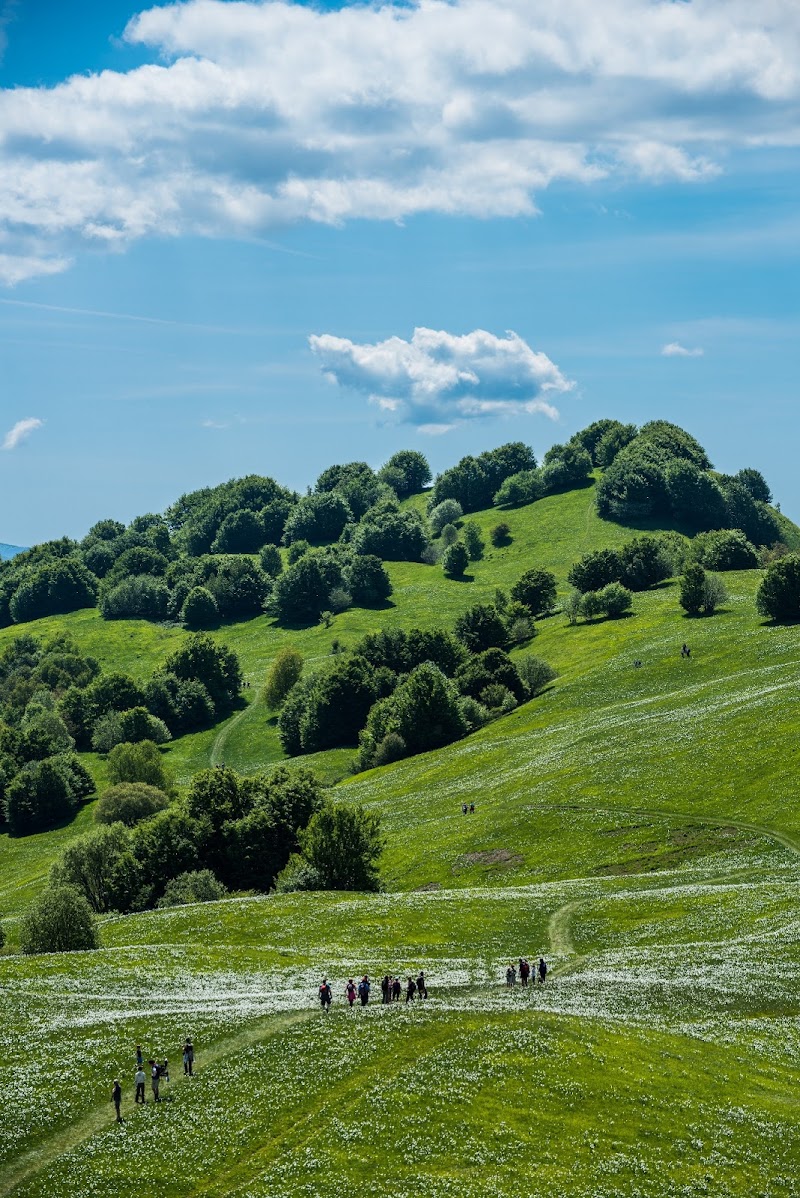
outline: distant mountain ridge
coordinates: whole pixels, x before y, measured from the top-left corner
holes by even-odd
[[[5,560],[12,558],[19,553],[24,551],[25,547],[18,546],[4,543],[0,543],[0,559]]]

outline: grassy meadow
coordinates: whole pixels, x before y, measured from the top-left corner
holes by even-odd
[[[540,1189],[557,1198],[681,1195],[800,1195],[800,1153],[795,1134],[800,1073],[800,820],[796,769],[800,652],[798,628],[766,624],[754,610],[759,571],[725,574],[730,599],[713,618],[686,619],[673,581],[636,596],[630,618],[569,625],[561,613],[539,621],[535,639],[514,653],[540,655],[560,672],[546,693],[455,745],[360,775],[351,774],[352,748],[308,758],[343,801],[360,801],[380,813],[386,837],[383,894],[256,895],[102,920],[99,951],[26,958],[13,952],[18,922],[64,843],[91,822],[91,804],[68,827],[26,838],[0,837],[0,904],[10,946],[0,958],[1,1038],[8,1097],[0,1130],[0,1198],[115,1198],[133,1188],[165,1194],[279,1198],[365,1190],[443,1198]],[[438,567],[392,563],[394,594],[384,611],[348,610],[326,627],[285,631],[266,616],[215,633],[240,654],[248,687],[241,709],[215,729],[176,740],[166,753],[178,781],[219,760],[246,773],[283,759],[273,721],[258,693],[276,649],[290,642],[312,663],[376,628],[451,625],[459,612],[538,565],[554,570],[564,591],[568,568],[586,550],[620,543],[636,531],[598,519],[588,487],[508,513],[478,513],[485,532],[503,518],[512,526],[512,544],[488,551],[463,583],[446,580]],[[66,629],[105,666],[146,678],[184,636],[182,629],[128,621],[109,623],[86,611],[29,626],[36,633]],[[416,974],[422,967],[429,981],[430,1000],[382,1007],[376,985],[368,1008],[348,1010],[343,991],[348,977]],[[133,1108],[134,1045],[172,1062],[165,1102]],[[552,971],[544,987],[506,989],[505,968],[522,955],[547,958]],[[195,1040],[198,1076],[183,1079],[179,1049],[188,1034]],[[123,1125],[115,1126],[109,1094],[115,1075],[124,1082]],[[323,973],[334,982],[333,1010],[319,1011],[316,988]],[[88,762],[102,788],[105,763],[93,755]]]

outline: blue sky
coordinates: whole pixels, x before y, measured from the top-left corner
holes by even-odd
[[[785,512],[800,519],[800,483],[796,472],[800,218],[797,213],[800,16],[794,3],[766,0],[757,9],[734,0],[672,5],[643,0],[462,1],[391,10],[203,1],[149,11],[119,0],[69,6],[49,0],[0,2],[0,442],[0,540],[25,544],[65,533],[80,536],[95,519],[162,509],[182,491],[248,472],[267,473],[301,489],[331,462],[363,458],[377,465],[400,447],[422,448],[436,468],[506,440],[523,438],[539,452],[598,417],[675,419],[699,437],[720,469],[762,468]]]

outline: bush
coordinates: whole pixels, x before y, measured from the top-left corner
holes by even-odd
[[[679,600],[681,605],[688,614],[698,614],[703,604],[706,575],[702,566],[695,562],[688,565],[680,582]]]
[[[533,698],[544,690],[546,686],[558,676],[557,671],[542,659],[532,655],[518,659],[515,663],[518,673],[525,687],[529,698]]]
[[[323,889],[322,878],[319,871],[299,853],[294,853],[290,857],[286,865],[278,875],[275,881],[275,892],[280,893],[290,893],[306,891],[317,891]]]
[[[549,612],[555,604],[556,598],[556,577],[550,572],[543,569],[532,569],[523,574],[512,587],[510,593],[511,599],[524,605],[534,616]]]
[[[109,825],[99,825],[70,841],[52,867],[50,881],[52,886],[65,885],[72,886],[83,895],[94,912],[103,913],[114,910],[124,911],[129,910],[139,886],[139,876],[137,864],[131,852],[132,840],[130,830],[120,822]]]
[[[510,690],[501,684],[493,683],[486,687],[480,694],[480,702],[492,715],[506,714],[517,706],[517,700]]]
[[[196,630],[212,628],[219,622],[219,609],[215,598],[207,588],[198,586],[193,588],[188,594],[181,610],[181,618],[186,627],[192,630]]]
[[[317,873],[322,890],[377,891],[379,887],[378,861],[383,848],[379,817],[358,805],[341,805],[327,802],[312,817],[307,827],[298,834],[303,855]]]
[[[352,520],[352,513],[349,505],[341,495],[334,491],[317,493],[303,497],[291,511],[285,525],[284,541],[287,545],[303,539],[313,545],[329,544],[338,540],[347,524]]]
[[[440,535],[440,542],[443,548],[446,549],[455,544],[459,537],[458,530],[454,524],[446,524],[442,529]]]
[[[99,604],[101,615],[106,619],[137,618],[160,621],[167,619],[169,602],[169,589],[164,581],[149,575],[135,575],[127,578],[103,593]]]
[[[311,545],[307,540],[301,539],[292,542],[288,548],[287,559],[290,566],[294,565],[297,562],[306,554],[310,551]]]
[[[562,605],[562,609],[568,618],[569,625],[575,625],[581,612],[582,600],[582,592],[576,587],[572,587]]]
[[[571,567],[567,577],[570,584],[582,593],[599,590],[610,582],[619,581],[622,573],[622,560],[619,552],[612,549],[590,551]]]
[[[463,515],[462,505],[454,499],[446,499],[433,507],[428,516],[430,527],[434,536],[438,536],[446,525],[457,523]]]
[[[227,888],[219,881],[211,870],[204,870],[183,872],[168,882],[163,895],[157,902],[157,907],[164,908],[195,903],[218,901],[228,893]]]
[[[109,780],[113,785],[129,782],[141,782],[167,793],[170,789],[170,784],[165,766],[157,745],[150,741],[143,741],[136,744],[119,744],[113,747],[109,753],[107,763]]]
[[[542,497],[545,493],[545,484],[540,470],[530,470],[515,474],[505,479],[493,498],[493,506],[504,507],[515,507],[531,503]]]
[[[580,612],[587,621],[592,620],[604,613],[604,607],[600,592],[594,591],[586,591],[582,597],[580,607]]]
[[[343,574],[341,565],[329,552],[313,551],[306,554],[290,567],[276,580],[273,595],[274,608],[280,621],[285,624],[312,623],[317,621],[322,611],[327,609],[329,593],[342,584]]]
[[[405,757],[408,752],[405,740],[396,732],[390,731],[379,743],[375,749],[372,761],[372,766],[377,767],[392,763]]]
[[[508,642],[508,633],[505,621],[494,606],[487,604],[477,604],[463,612],[455,622],[455,635],[471,653],[478,653],[490,648],[505,648]]]
[[[728,600],[728,591],[722,579],[716,574],[707,574],[703,591],[703,610],[706,615],[712,615],[718,607]]]
[[[696,535],[692,542],[692,549],[697,559],[705,568],[718,571],[756,568],[759,564],[759,557],[754,545],[747,539],[742,531],[737,529],[721,529]]]
[[[95,821],[106,825],[120,822],[130,827],[163,809],[168,805],[168,798],[163,791],[145,783],[130,782],[116,784],[104,792],[95,807],[94,814]]]
[[[633,591],[643,590],[671,576],[672,564],[670,550],[661,537],[644,535],[632,539],[623,546],[619,553],[622,568],[619,580]]]
[[[300,679],[303,669],[303,658],[300,652],[291,646],[287,646],[279,650],[269,669],[262,694],[265,704],[270,708],[276,708],[280,706],[295,684]]]
[[[463,525],[462,536],[463,542],[469,556],[470,561],[477,561],[482,559],[485,551],[485,543],[479,526],[476,521],[470,520]]]
[[[343,586],[338,586],[333,588],[329,594],[328,599],[329,609],[335,614],[342,612],[353,606],[353,597],[349,591]]]
[[[24,954],[90,950],[99,947],[99,939],[95,919],[88,902],[80,892],[71,886],[57,886],[44,891],[23,917],[21,925],[20,944]]]
[[[280,551],[276,545],[269,544],[263,547],[260,553],[259,561],[262,570],[269,578],[276,578],[283,570],[283,560]]]
[[[52,615],[65,613],[95,605],[97,593],[97,580],[78,558],[60,558],[44,562],[24,573],[22,581],[10,601],[9,608],[11,619],[18,623]]]
[[[512,539],[510,526],[505,522],[500,522],[491,529],[490,534],[490,540],[495,547],[502,547],[508,545]]]
[[[420,561],[429,544],[428,535],[420,513],[414,510],[401,510],[395,500],[383,500],[366,512],[353,536],[352,547],[356,555],[373,555],[385,561]]]
[[[25,834],[51,827],[73,816],[81,803],[94,789],[93,783],[77,757],[65,754],[26,764],[15,776],[5,790],[5,815],[9,830],[14,835]]]
[[[514,645],[521,645],[532,638],[535,634],[535,626],[531,617],[521,616],[517,616],[508,622],[509,636]]]
[[[145,707],[141,706],[122,712],[110,712],[100,718],[95,726],[92,738],[92,747],[96,752],[107,754],[117,745],[124,743],[137,743],[143,741],[151,741],[159,745],[171,740],[171,733],[163,720],[150,714]]]
[[[606,614],[611,618],[619,618],[630,610],[632,602],[632,596],[630,591],[619,583],[610,583],[598,592],[598,597]]]
[[[449,546],[445,551],[442,558],[442,566],[444,574],[450,578],[463,577],[469,562],[469,557],[466,549],[462,543],[458,542]]]
[[[461,711],[467,727],[468,732],[473,732],[486,724],[491,717],[490,712],[477,700],[471,696],[464,696],[461,700],[460,705]]]
[[[579,444],[573,442],[562,445],[554,445],[545,454],[540,474],[545,493],[553,493],[570,489],[582,485],[591,475],[593,463],[590,454]]]
[[[773,561],[768,567],[758,589],[756,597],[756,606],[759,613],[775,620],[795,621],[800,619],[800,554],[792,553]]]
[[[392,593],[392,585],[387,571],[379,557],[367,554],[356,555],[344,571],[345,581],[355,603],[361,606],[370,606],[384,603]]]

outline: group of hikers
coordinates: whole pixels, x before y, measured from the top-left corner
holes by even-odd
[[[372,987],[369,977],[366,973],[357,984],[353,978],[349,978],[343,991],[350,1008],[354,1007],[357,997],[362,1007],[368,1006]],[[403,993],[403,984],[398,976],[386,973],[380,983],[382,1005],[399,1001]],[[428,991],[424,971],[420,970],[416,978],[408,976],[405,986],[405,1003],[413,1002],[416,998],[424,1000],[428,998]],[[332,988],[326,976],[322,978],[318,991],[320,1004],[323,1010],[329,1010],[333,999]]]
[[[518,975],[522,987],[527,987],[530,981],[534,986],[537,982],[543,986],[546,981],[548,968],[544,958],[540,957],[537,966],[534,971],[526,958],[520,958],[517,965],[511,964],[506,971],[506,986],[512,989],[516,984]]]
[[[147,1077],[149,1074],[153,1099],[157,1103],[161,1101],[161,1083],[170,1081],[169,1064],[167,1057],[161,1063],[152,1057],[146,1062],[148,1071],[145,1071],[145,1062],[141,1045],[136,1044],[135,1094],[134,1105],[145,1105],[146,1101],[145,1090]],[[194,1076],[194,1048],[191,1038],[187,1038],[181,1051],[185,1076]],[[114,1079],[111,1096],[116,1112],[116,1121],[120,1124],[123,1120],[121,1113],[122,1087],[119,1079]]]

